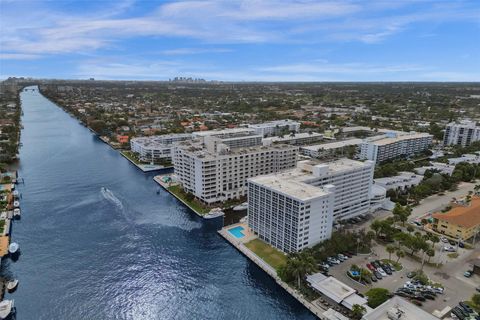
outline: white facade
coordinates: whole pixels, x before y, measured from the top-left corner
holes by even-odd
[[[333,186],[326,186],[322,189],[307,185],[297,181],[278,178],[274,175],[270,175],[252,178],[248,180],[248,226],[259,238],[284,252],[295,252],[314,245],[331,237],[333,219]]]
[[[420,175],[410,172],[400,172],[400,174],[396,176],[390,177],[380,178],[374,179],[375,185],[380,186],[388,190],[403,190],[411,188],[416,186],[420,184],[424,177]]]
[[[192,139],[192,134],[171,134],[169,135],[149,136],[132,138],[130,141],[131,151],[139,154],[139,159],[142,161],[154,161],[160,159],[171,159],[172,155],[172,147],[173,143]]]
[[[300,124],[301,123],[287,119],[285,120],[280,120],[263,123],[257,124],[248,124],[248,128],[254,129],[256,134],[262,135],[263,137],[272,136],[280,134],[285,131],[292,132],[298,132],[300,129]]]
[[[401,157],[410,156],[414,155],[428,149],[432,143],[433,135],[426,133],[420,133],[412,132],[408,133],[395,131],[396,132],[390,132],[383,135],[373,137],[364,139],[361,145],[359,158],[365,160],[371,160],[380,163],[384,161]]]
[[[350,139],[348,140],[339,141],[328,143],[301,147],[300,150],[302,154],[310,157],[317,158],[332,155],[336,153],[341,153],[342,149],[346,147],[353,146],[360,146],[363,140],[361,139]]]
[[[456,166],[438,162],[430,162],[432,163],[428,166],[424,166],[419,168],[414,169],[417,174],[424,175],[427,170],[432,170],[440,172],[445,174],[452,175],[453,172]]]
[[[269,145],[275,143],[289,144],[298,145],[313,143],[320,141],[324,138],[323,134],[313,132],[309,133],[305,132],[306,133],[294,133],[285,135],[282,137],[278,136],[265,138],[263,140],[263,145]]]
[[[276,145],[268,147],[262,146],[257,146],[245,148],[230,148],[226,145],[221,143],[207,149],[204,143],[200,141],[185,141],[175,145],[173,155],[173,161],[175,174],[185,191],[189,192],[199,199],[207,203],[211,203],[239,198],[246,195],[247,187],[247,179],[255,176],[277,172],[295,167],[298,148],[293,146],[281,145]]]
[[[246,128],[234,128],[230,129],[218,130],[200,131],[194,132],[192,134],[193,137],[202,141],[202,143],[206,136],[207,137],[229,138],[255,134],[255,130],[254,129]]]
[[[304,186],[308,185],[319,188],[324,188],[328,185],[332,185],[335,187],[329,190],[334,193],[333,204],[333,220],[340,220],[348,219],[356,216],[368,214],[372,211],[372,198],[378,203],[382,195],[378,193],[372,194],[374,163],[370,161],[363,162],[346,159],[341,159],[327,163],[320,163],[312,161],[300,161],[295,169],[271,175],[277,179],[281,180],[301,182]]]
[[[460,163],[465,162],[473,164],[480,164],[480,151],[475,154],[465,154],[460,157],[456,158],[452,158],[448,159],[448,163],[451,165],[455,165]]]
[[[458,123],[453,122],[448,124],[445,129],[443,143],[445,145],[457,145],[466,146],[470,145],[473,141],[480,141],[480,126],[477,126],[475,122],[467,120],[463,120]]]

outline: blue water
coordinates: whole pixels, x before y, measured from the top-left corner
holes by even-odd
[[[3,260],[2,272],[18,278],[20,282],[17,291],[5,297],[15,299],[18,320],[140,319],[315,319],[306,309],[278,286],[274,281],[221,238],[216,231],[222,226],[216,221],[203,221],[163,190],[157,195],[158,186],[152,179],[154,173],[144,174],[115,151],[92,135],[87,129],[37,92],[21,93],[24,114],[23,119],[20,177],[25,178],[25,184],[17,186],[22,195],[22,219],[13,225],[13,240],[20,244],[21,254],[18,261]]]
[[[236,238],[243,238],[245,235],[241,232],[245,229],[243,227],[239,226],[235,227],[230,229],[228,229],[228,232],[234,236]]]

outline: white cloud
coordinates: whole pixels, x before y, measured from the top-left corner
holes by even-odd
[[[41,58],[41,56],[39,55],[32,54],[12,53],[0,53],[0,60],[32,60]]]
[[[234,51],[232,49],[222,48],[176,48],[178,49],[173,49],[161,51],[161,54],[168,55],[192,55],[210,53],[225,53]]]

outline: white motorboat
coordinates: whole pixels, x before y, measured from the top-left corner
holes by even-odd
[[[248,202],[245,202],[241,204],[234,207],[233,210],[236,211],[240,211],[248,209]]]
[[[10,244],[8,248],[9,253],[13,254],[17,252],[19,248],[19,244],[14,242]]]
[[[6,287],[9,292],[11,292],[15,290],[18,285],[19,281],[17,279],[13,279],[15,280],[12,280],[8,282],[7,281]]]
[[[12,194],[16,199],[19,195],[19,194],[18,190],[14,190],[12,193]]]
[[[18,208],[20,206],[20,202],[18,201],[14,201],[13,206],[15,207],[13,208]]]
[[[223,216],[224,214],[224,212],[219,208],[213,208],[209,213],[204,216],[203,215],[204,219],[211,219]]]
[[[14,218],[15,217],[20,217],[21,213],[20,209],[19,208],[15,208],[13,211]]]
[[[0,302],[0,319],[6,319],[13,311],[14,313],[14,301],[12,300],[4,300]]]

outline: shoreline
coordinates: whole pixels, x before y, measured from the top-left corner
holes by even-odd
[[[283,281],[278,276],[275,270],[267,263],[257,255],[249,249],[240,241],[236,241],[232,237],[228,235],[226,227],[225,227],[217,231],[218,234],[231,245],[263,271],[272,278],[275,282],[300,303],[315,316],[320,319],[322,319],[322,314],[328,310],[321,308],[320,307],[308,301],[298,292]]]

